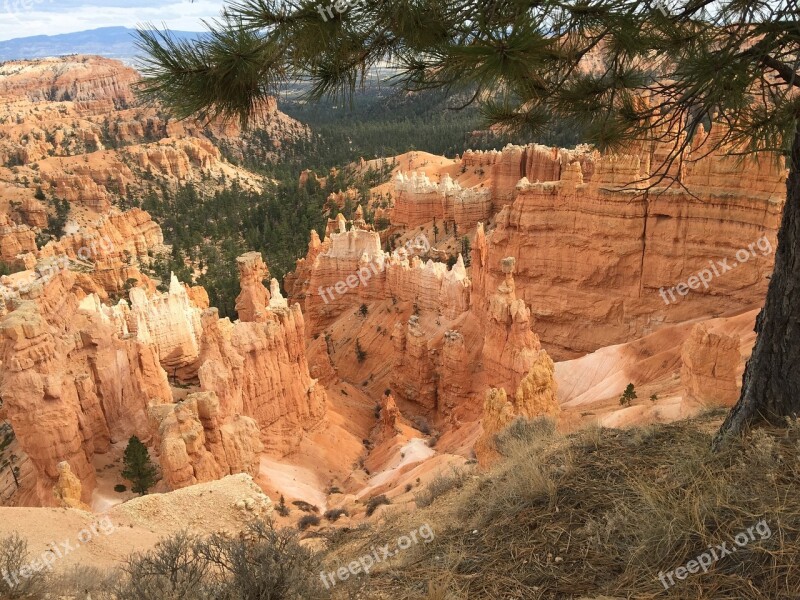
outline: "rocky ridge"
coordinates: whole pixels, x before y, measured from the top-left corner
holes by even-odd
[[[257,131],[243,132],[236,123],[218,121],[207,123],[174,120],[154,106],[140,106],[132,90],[139,77],[137,72],[117,61],[93,56],[71,56],[30,61],[9,61],[0,65],[0,207],[17,223],[41,227],[49,207],[34,196],[38,187],[45,197],[67,200],[76,209],[87,209],[88,215],[106,212],[114,204],[147,190],[151,182],[174,187],[190,182],[204,189],[212,190],[237,180],[242,188],[260,189],[262,183],[259,177],[228,162],[224,156],[240,159],[246,154],[274,161],[283,143],[308,135],[307,128],[278,111],[275,99],[266,100],[259,110]]]

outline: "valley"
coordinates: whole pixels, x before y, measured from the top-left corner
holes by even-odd
[[[659,142],[630,146],[625,153],[600,152],[587,144],[570,147],[457,133],[451,120],[437,128],[447,156],[416,149],[339,161],[346,146],[335,143],[335,125],[310,126],[282,112],[280,99],[263,103],[258,127],[247,130],[232,122],[177,121],[159,107],[140,104],[135,94],[138,73],[119,62],[94,55],[0,63],[0,424],[0,537],[18,531],[34,553],[105,515],[118,530],[57,563],[61,572],[87,562],[107,571],[186,526],[196,533],[241,532],[255,519],[269,515],[278,525],[296,529],[306,517],[340,511],[336,519],[310,519],[300,528],[310,548],[334,547],[325,538],[405,517],[427,506],[419,495],[448,472],[487,473],[506,456],[501,435],[515,423],[547,418],[560,435],[654,427],[699,418],[735,403],[755,340],[754,325],[767,291],[786,190],[785,161],[732,157],[703,145],[704,130],[689,144],[673,185],[658,179]],[[148,495],[137,496],[122,473],[124,452],[132,435],[144,442],[159,474]],[[691,283],[711,262],[729,259],[750,245],[748,259],[701,285]],[[664,302],[664,289],[678,289],[680,301]],[[633,401],[619,399],[629,384],[636,388]]]

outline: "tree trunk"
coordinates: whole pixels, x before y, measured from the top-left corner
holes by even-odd
[[[714,447],[718,448],[725,439],[743,432],[752,423],[763,421],[779,424],[787,417],[794,417],[800,414],[800,259],[797,254],[800,247],[800,123],[797,124],[793,142],[787,184],[787,197],[780,226],[773,273],[769,285],[765,304],[756,321],[757,341],[745,370],[740,398],[730,412],[714,440]]]

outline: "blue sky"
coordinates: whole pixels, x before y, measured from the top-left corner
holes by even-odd
[[[142,22],[165,23],[172,29],[195,31],[203,30],[201,20],[217,17],[224,3],[223,0],[197,0],[193,3],[187,0],[0,0],[0,40],[37,35],[51,35],[109,26],[120,26],[134,27]]]

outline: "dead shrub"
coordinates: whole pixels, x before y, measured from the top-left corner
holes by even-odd
[[[264,598],[272,600],[293,600],[312,598],[323,600],[329,597],[319,578],[320,565],[314,553],[300,544],[297,533],[287,529],[276,530],[270,523],[254,520],[240,536],[214,534],[204,539],[183,533],[164,539],[152,551],[131,557],[125,568],[126,576],[116,591],[116,600],[234,600]]]
[[[414,424],[415,428],[419,430],[422,434],[427,436],[431,434],[431,428],[427,420],[424,416],[420,415],[416,415],[412,420],[413,425]]]
[[[325,512],[324,516],[328,521],[333,522],[337,521],[340,517],[345,516],[349,516],[349,512],[343,508],[339,508],[335,509],[331,509]]]
[[[372,515],[379,506],[383,505],[387,505],[391,504],[391,502],[386,495],[382,494],[381,495],[370,498],[366,506],[366,516],[368,517]]]
[[[302,511],[308,513],[312,513],[316,514],[320,512],[318,507],[307,502],[302,500],[292,501],[292,504]]]
[[[11,600],[22,598],[38,598],[44,592],[47,580],[44,570],[35,570],[31,568],[33,561],[40,558],[29,556],[27,540],[22,537],[16,532],[0,540],[0,573],[8,575],[9,579],[4,576],[0,578],[0,597]],[[30,577],[23,577],[21,572],[24,567],[30,573]]]
[[[423,508],[428,507],[438,498],[453,490],[462,488],[467,477],[466,471],[460,469],[452,468],[450,472],[440,473],[436,475],[426,487],[425,489],[415,494],[414,498],[417,508]]]
[[[310,527],[319,525],[321,521],[319,517],[313,514],[307,514],[300,518],[297,525],[299,530],[304,531]]]

